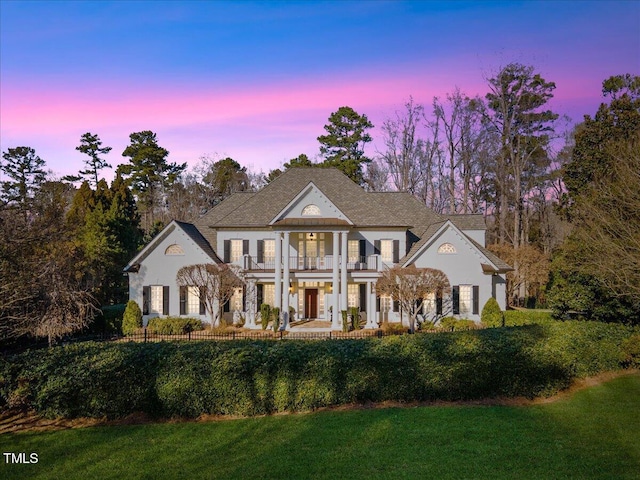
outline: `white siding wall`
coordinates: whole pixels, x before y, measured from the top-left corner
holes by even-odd
[[[180,228],[176,227],[142,262],[138,273],[129,273],[129,291],[130,299],[136,301],[143,311],[143,287],[152,285],[169,286],[169,315],[178,316],[180,311],[180,294],[176,279],[177,272],[181,267],[194,264],[212,263],[212,259],[201,250]],[[184,251],[184,255],[165,255],[166,248],[174,244],[180,245]],[[200,318],[204,321],[210,321],[207,315],[202,316],[190,314],[190,317]],[[143,318],[145,326],[149,317],[158,315],[152,314]]]
[[[453,229],[448,227],[440,236],[430,243],[430,247],[417,258],[415,263],[417,267],[426,267],[438,269],[444,272],[447,276],[451,285],[479,285],[479,315],[467,314],[464,317],[480,322],[480,314],[483,307],[490,297],[494,294],[501,308],[505,309],[504,282],[504,275],[498,275],[484,274],[480,263],[487,263],[487,261],[470,242]],[[449,254],[437,254],[438,247],[444,243],[451,243],[455,248],[457,253]]]

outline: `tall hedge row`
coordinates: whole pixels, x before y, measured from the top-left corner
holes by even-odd
[[[507,397],[549,395],[568,386],[574,378],[640,364],[638,353],[625,351],[625,344],[635,348],[640,331],[622,325],[585,322],[564,322],[463,332],[409,335],[359,340],[322,341],[243,341],[132,343],[85,343],[23,353],[0,361],[0,406],[25,406],[49,417],[102,417],[115,418],[142,411],[154,416],[196,417],[202,414],[248,415],[313,409],[324,406],[363,402],[477,399],[501,396]]]

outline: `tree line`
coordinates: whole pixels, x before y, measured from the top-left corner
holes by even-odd
[[[384,120],[378,150],[370,158],[365,152],[373,125],[366,116],[345,105],[331,114],[319,137],[319,155],[301,154],[269,172],[252,172],[232,158],[203,156],[195,167],[169,162],[169,154],[152,131],[133,132],[110,186],[101,173],[111,166],[105,158],[111,151],[95,133],[86,132],[75,149],[86,155],[85,166],[77,175],[54,179],[32,147],[20,146],[3,151],[0,169],[5,179],[0,185],[0,328],[3,335],[38,334],[53,338],[88,324],[99,306],[126,302],[127,286],[121,268],[173,218],[191,222],[234,192],[257,190],[291,167],[336,167],[369,191],[406,191],[440,214],[484,214],[488,225],[487,242],[491,249],[514,267],[507,280],[510,305],[550,306],[560,313],[574,311],[594,319],[638,322],[640,317],[640,244],[638,143],[640,132],[640,76],[617,75],[602,82],[605,100],[596,113],[567,132],[564,117],[548,108],[556,83],[544,79],[533,67],[514,63],[499,70],[488,82],[485,96],[469,97],[458,89],[426,106],[409,99],[394,115]]]

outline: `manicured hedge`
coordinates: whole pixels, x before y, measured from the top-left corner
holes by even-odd
[[[518,326],[535,324],[555,323],[559,321],[552,317],[551,311],[547,310],[537,310],[534,309],[530,310],[504,310],[505,326]]]
[[[29,352],[0,361],[0,406],[25,406],[49,417],[122,417],[140,410],[155,416],[197,417],[202,414],[252,415],[277,412],[307,410],[330,405],[387,401],[468,400],[481,398],[549,395],[569,386],[573,379],[637,364],[637,340],[640,330],[621,325],[592,322],[555,322],[546,324],[448,333],[407,335],[359,340],[311,341],[247,341],[130,343],[86,343]]]
[[[161,318],[154,318],[150,319],[147,326],[147,330],[149,333],[165,335],[178,335],[185,334],[191,331],[196,331],[203,330],[203,324],[201,320],[193,318],[177,317],[165,317]]]

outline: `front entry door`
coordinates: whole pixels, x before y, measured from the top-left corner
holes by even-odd
[[[314,289],[305,289],[305,318],[317,318],[318,310],[318,288]]]

